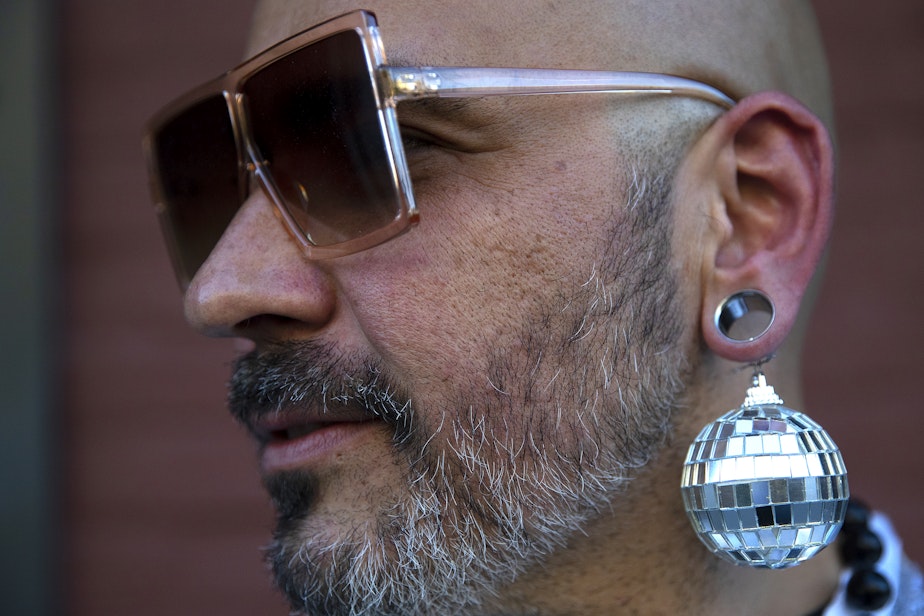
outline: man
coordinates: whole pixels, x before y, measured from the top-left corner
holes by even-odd
[[[415,66],[487,66],[624,71],[677,75],[715,86],[735,100],[734,105],[699,89],[689,95],[607,93],[407,100],[396,109],[418,212],[402,212],[402,228],[374,241],[351,229],[343,255],[319,252],[316,239],[351,224],[343,213],[313,218],[315,204],[373,179],[335,175],[300,181],[312,169],[333,169],[339,143],[311,139],[292,161],[276,155],[299,131],[284,106],[261,113],[280,81],[253,77],[237,108],[253,149],[245,166],[251,189],[228,223],[192,257],[179,239],[173,239],[189,323],[205,334],[250,339],[254,350],[238,361],[231,384],[230,408],[259,441],[265,482],[280,515],[270,556],[278,584],[298,612],[309,614],[807,614],[824,607],[835,594],[843,565],[833,549],[796,568],[770,573],[726,565],[705,550],[689,527],[677,485],[687,446],[702,426],[741,402],[748,379],[739,366],[776,356],[765,370],[790,407],[800,408],[798,364],[801,304],[826,242],[831,219],[833,161],[826,71],[812,14],[804,3],[654,2],[370,2],[267,0],[258,5],[248,57],[310,27],[363,7],[375,12],[390,65]],[[713,320],[724,299],[746,289],[760,289],[774,302],[774,321],[765,335],[741,343],[722,336]],[[372,173],[381,166],[350,161]]]

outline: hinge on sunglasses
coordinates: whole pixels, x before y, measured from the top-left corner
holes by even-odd
[[[419,71],[393,70],[385,69],[384,74],[385,78],[390,82],[392,91],[401,98],[414,98],[431,96],[439,90],[442,80],[437,72],[424,70]]]

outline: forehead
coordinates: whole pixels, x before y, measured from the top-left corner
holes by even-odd
[[[340,14],[360,8],[376,13],[388,55],[417,63],[434,64],[631,70],[666,71],[667,53],[659,60],[653,58],[644,22],[655,16],[649,0],[636,6],[632,3],[596,0],[569,2],[545,0],[468,0],[464,2],[421,0],[364,0],[360,6],[353,0],[263,0],[258,3],[249,51],[253,53],[305,28]]]
[[[684,76],[709,83],[738,98],[763,90],[779,90],[796,97],[830,123],[830,91],[824,53],[811,4],[803,0],[572,0],[258,0],[248,52],[249,56],[289,36],[325,20],[359,8],[376,12],[388,56],[415,64],[597,69],[602,70],[659,72]]]

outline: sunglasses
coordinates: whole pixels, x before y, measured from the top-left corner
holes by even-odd
[[[467,97],[604,92],[682,96],[704,100],[726,109],[735,101],[711,86],[680,77],[648,73],[531,69],[387,66],[374,14],[356,11],[317,25],[280,43],[168,105],[149,122],[144,140],[154,200],[180,286],[186,288],[249,195],[259,186],[275,207],[281,221],[309,259],[324,259],[356,253],[396,237],[416,224],[420,216],[414,199],[396,112],[398,102],[428,97]]]

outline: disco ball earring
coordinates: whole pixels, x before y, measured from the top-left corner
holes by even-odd
[[[690,447],[683,466],[681,492],[688,518],[701,541],[715,554],[732,563],[772,569],[785,568],[809,559],[833,541],[843,523],[849,496],[846,470],[840,451],[823,428],[804,414],[785,406],[762,372],[760,362],[753,366],[752,386],[748,390],[743,404],[703,428]],[[715,325],[724,337],[738,343],[748,343],[762,336],[773,325],[774,305],[762,292],[749,290],[737,293],[723,301],[716,313]]]

